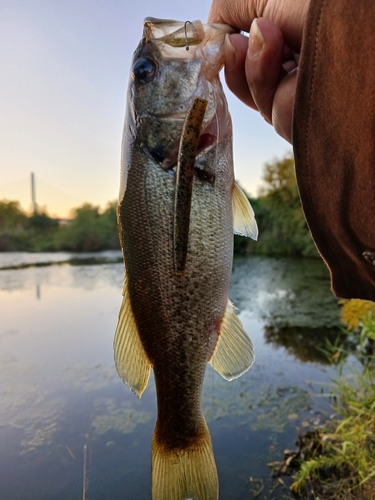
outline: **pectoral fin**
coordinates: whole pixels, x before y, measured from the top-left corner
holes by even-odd
[[[119,318],[115,334],[114,343],[114,353],[116,368],[120,377],[133,392],[140,398],[146,387],[149,379],[150,374],[151,364],[142,345],[135,320],[132,310],[128,291],[126,275],[125,277],[123,293],[123,299],[119,314]]]
[[[235,181],[232,196],[232,204],[234,224],[234,233],[257,240],[258,236],[258,229],[253,210],[248,199],[245,194]]]
[[[239,377],[251,367],[255,359],[253,346],[251,341],[244,329],[240,320],[234,311],[232,303],[229,300],[227,307],[222,323],[215,350],[209,362],[215,370],[227,380],[232,380]]]

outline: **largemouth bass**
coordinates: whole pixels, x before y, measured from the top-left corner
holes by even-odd
[[[254,359],[252,344],[228,299],[233,255],[233,232],[257,238],[257,228],[253,212],[247,198],[234,181],[232,147],[232,124],[218,74],[224,63],[223,41],[232,28],[224,25],[203,25],[200,21],[184,22],[146,18],[142,39],[134,53],[123,138],[120,194],[118,214],[119,231],[126,269],[122,303],[114,343],[116,367],[121,378],[140,398],[147,385],[151,367],[154,371],[157,395],[157,420],[152,442],[152,500],[216,500],[218,496],[218,480],[209,432],[201,408],[201,394],[205,370],[208,362],[227,380],[235,379],[249,369]],[[186,137],[195,112],[192,108],[194,102],[203,102],[202,115],[196,130],[193,157],[193,177],[186,203],[179,204],[180,180],[186,172],[176,177],[176,167],[184,170],[185,150]],[[188,237],[181,251],[175,241],[176,234],[185,234],[187,228]],[[188,218],[176,217],[176,210],[185,210],[185,205]]]

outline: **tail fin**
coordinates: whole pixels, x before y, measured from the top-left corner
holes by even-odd
[[[198,437],[194,443],[187,448],[181,449],[169,449],[161,443],[158,437],[157,428],[154,434],[152,444],[152,500],[218,500],[218,479],[209,431],[204,421],[204,431],[202,435]]]

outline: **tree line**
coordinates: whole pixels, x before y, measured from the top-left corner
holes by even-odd
[[[55,251],[69,251],[78,252],[120,249],[117,228],[116,213],[117,201],[110,202],[103,211],[97,206],[86,203],[72,211],[72,219],[66,224],[61,224],[61,220],[49,217],[45,211],[39,209],[29,217],[21,208],[19,202],[2,200],[0,204],[0,251],[28,251],[32,252]]]
[[[117,201],[110,202],[104,210],[94,205],[86,203],[72,212],[72,219],[64,225],[57,219],[50,217],[44,210],[37,210],[33,215],[27,215],[17,201],[2,200],[0,204],[0,251],[29,251],[33,252],[48,251],[96,251],[112,249],[120,249],[117,227],[116,213]],[[312,257],[318,255],[304,218],[299,198],[294,169],[294,161],[292,155],[287,155],[282,159],[264,165],[263,184],[258,197],[249,199],[256,214],[259,231],[259,238],[257,242],[235,235],[235,253],[280,256],[305,256]]]
[[[295,174],[294,161],[292,154],[288,154],[282,159],[265,164],[262,179],[263,183],[258,197],[250,199],[256,218],[259,230],[259,237],[257,242],[243,237],[235,237],[235,253],[279,256],[310,257],[317,257],[318,253],[305,220],[300,201]]]

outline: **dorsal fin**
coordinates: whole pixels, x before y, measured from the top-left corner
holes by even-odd
[[[258,229],[253,210],[247,197],[238,184],[235,181],[232,194],[232,205],[234,225],[233,229],[235,234],[237,234],[257,240],[258,236]]]
[[[235,314],[233,305],[229,300],[222,322],[215,350],[209,362],[215,370],[227,380],[232,380],[239,377],[251,367],[255,359],[253,345],[237,315]]]
[[[114,339],[114,356],[117,371],[120,377],[133,392],[140,398],[146,387],[149,379],[150,374],[151,364],[142,345],[135,320],[132,310],[129,296],[126,276],[125,274],[123,293],[123,299],[119,314],[119,318]]]

